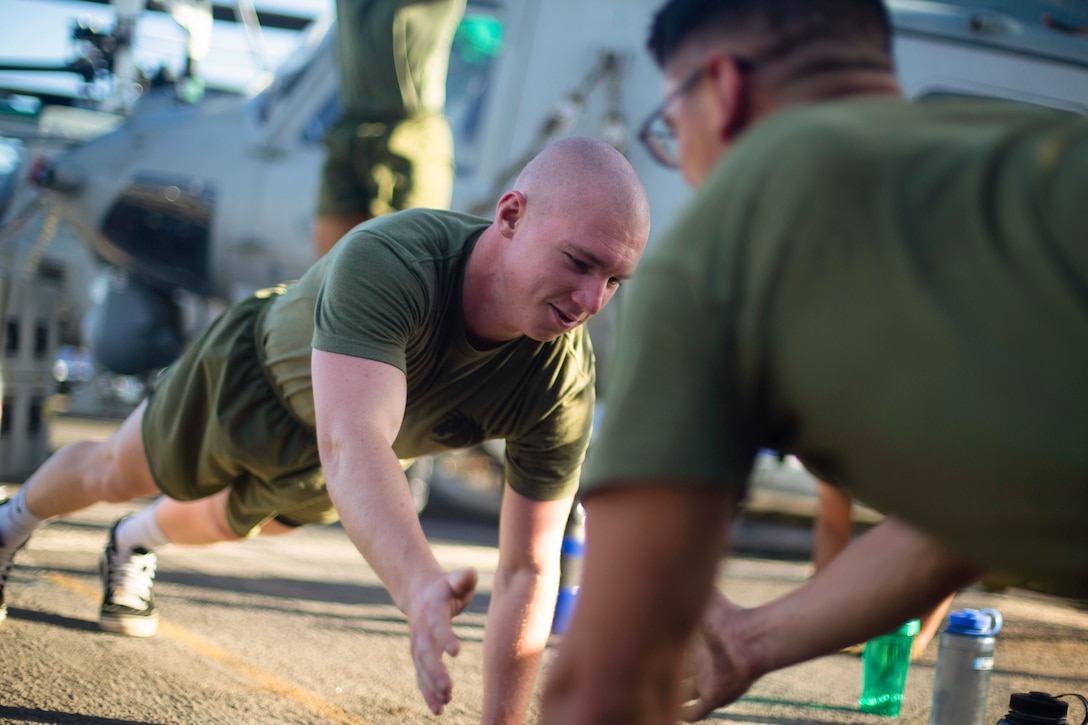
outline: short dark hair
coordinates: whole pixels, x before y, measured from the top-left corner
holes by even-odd
[[[669,0],[654,16],[647,47],[658,65],[663,68],[683,45],[693,38],[741,37],[753,30],[767,31],[776,40],[765,54],[783,56],[811,41],[830,41],[866,45],[889,56],[891,52],[891,25],[887,10],[882,0]]]

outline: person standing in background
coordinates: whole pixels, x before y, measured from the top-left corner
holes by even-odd
[[[453,37],[465,10],[466,0],[337,0],[337,54],[342,115],[325,135],[326,159],[323,168],[312,241],[317,259],[323,256],[354,226],[378,215],[413,207],[448,208],[451,200],[454,170],[453,140],[449,122],[444,116],[446,75]]]

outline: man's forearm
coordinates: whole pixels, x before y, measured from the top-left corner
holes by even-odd
[[[343,451],[325,463],[328,488],[346,533],[385,585],[397,606],[407,615],[413,582],[440,575],[442,571],[423,533],[407,483],[400,485],[404,475],[398,460],[387,445],[376,444],[367,450]]]
[[[557,595],[559,573],[557,567],[542,571],[523,569],[497,573],[486,625],[484,663],[484,698],[482,723],[486,725],[519,724],[524,722],[543,652],[547,644]]]
[[[643,725],[675,723],[679,701],[679,669],[683,649],[710,593],[717,564],[726,547],[727,523],[736,509],[729,494],[663,481],[659,484],[604,491],[586,499],[586,557],[579,603],[548,676],[542,714],[545,725],[594,725],[619,722]]]
[[[409,623],[409,643],[420,691],[432,712],[439,715],[451,698],[453,683],[444,661],[444,655],[455,656],[459,652],[460,644],[452,627],[452,619],[471,601],[476,585],[476,572],[470,568],[446,573],[438,563],[423,533],[404,476],[390,449],[384,451],[395,467],[391,467],[380,449],[370,449],[375,455],[370,459],[350,457],[337,460],[338,466],[329,474],[330,489],[349,536],[378,575]],[[345,469],[353,475],[341,478],[337,475]],[[344,464],[353,461],[355,466],[344,468]]]
[[[442,571],[422,531],[406,479],[392,447],[402,423],[407,391],[405,373],[385,363],[314,349],[312,356],[314,402],[318,422],[317,439],[328,492],[350,538],[380,578],[409,623],[409,641],[420,691],[432,712],[438,715],[451,698],[452,682],[442,657],[456,655],[461,647],[452,629],[452,618],[466,607],[476,590],[475,570]]]
[[[799,588],[784,597],[730,619],[722,638],[738,643],[757,676],[798,663],[877,636],[937,605],[949,594],[977,579],[983,571],[974,563],[955,554],[935,540],[891,516],[844,550],[830,565]]]

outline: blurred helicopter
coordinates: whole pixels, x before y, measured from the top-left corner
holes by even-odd
[[[297,277],[312,261],[309,243],[313,204],[323,152],[321,136],[339,112],[331,30],[332,13],[318,15],[300,35],[297,48],[257,92],[208,96],[197,103],[184,103],[166,85],[153,83],[114,130],[35,163],[28,173],[40,201],[56,208],[103,268],[96,285],[98,289],[79,326],[99,363],[117,373],[136,374],[163,366],[175,357],[187,336],[179,297],[216,306],[274,282]],[[498,86],[518,83],[509,64],[495,63],[506,44],[512,44],[508,28],[532,27],[535,5],[506,8],[485,0],[472,0],[458,32],[450,62],[447,110],[455,129],[460,197],[467,200],[470,185],[491,191],[505,171],[516,168],[550,138],[564,132],[596,89],[606,94],[617,145],[626,145],[627,129],[621,126],[619,103],[620,59],[608,50],[587,47],[589,66],[581,69],[579,83],[560,104],[520,160],[494,142],[507,138],[512,108],[525,105],[522,90],[508,94],[513,103],[486,108],[485,101],[502,97]]]
[[[205,56],[212,9],[206,0],[187,0],[190,39],[184,74],[171,85],[136,101],[124,96],[131,83],[119,83],[105,110],[125,114],[116,128],[35,165],[28,174],[42,200],[57,207],[104,270],[91,324],[82,325],[97,361],[118,373],[135,374],[168,364],[187,339],[178,292],[219,305],[267,285],[298,276],[312,261],[309,243],[324,131],[339,113],[330,11],[313,18],[299,36],[296,48],[257,92],[208,96],[195,103],[184,101],[194,82],[194,57]],[[656,168],[639,148],[630,146],[630,120],[654,105],[659,75],[640,48],[650,15],[661,0],[549,0],[472,0],[451,52],[447,112],[454,124],[458,171],[453,207],[489,213],[490,193],[550,138],[576,132],[602,137],[629,154],[646,183],[654,206],[655,229],[661,229],[688,193],[677,176]],[[1007,97],[1084,112],[1088,91],[1088,37],[1075,32],[1088,18],[1085,0],[981,0],[943,3],[890,0],[897,31],[897,58],[905,90],[911,96],[959,93]],[[145,0],[114,0],[119,20],[113,34],[98,34],[93,45],[114,47],[110,68],[120,73],[121,54]]]
[[[92,169],[110,158],[119,147],[108,143],[98,148],[91,141],[117,131],[112,141],[123,140],[121,153],[125,158],[137,154],[146,119],[176,128],[187,127],[198,108],[202,111],[227,98],[237,105],[246,97],[245,85],[266,84],[271,76],[265,51],[287,31],[292,36],[314,23],[314,16],[300,17],[255,10],[249,0],[236,0],[233,8],[216,6],[205,0],[96,0],[111,7],[116,20],[111,28],[100,17],[73,21],[70,36],[78,52],[69,60],[0,58],[0,135],[0,236],[8,264],[29,220],[52,231],[30,255],[64,267],[65,322],[60,343],[99,351],[95,361],[110,372],[141,375],[171,361],[187,334],[209,317],[189,321],[189,331],[179,330],[179,310],[187,301],[190,312],[222,297],[203,274],[208,266],[189,258],[181,266],[203,270],[178,279],[168,267],[178,259],[159,257],[157,265],[131,267],[130,259],[115,263],[99,253],[95,234],[86,232],[87,215],[105,200],[95,196],[73,198],[24,183],[29,179],[44,181],[50,162],[71,152],[75,163],[85,158]],[[243,24],[254,72],[230,89],[206,87],[196,69],[209,54],[212,25],[221,18]],[[167,214],[132,233],[147,232],[164,245],[188,243],[177,239],[177,221],[188,217],[183,200]],[[185,54],[173,71],[163,60],[163,22],[166,16],[180,32]],[[50,8],[24,3],[9,8],[9,27],[33,30],[33,18]],[[203,141],[197,164],[223,156],[205,153],[216,148],[213,125],[198,123],[188,136]],[[157,137],[148,158],[134,162],[171,168],[171,153]],[[133,185],[101,187],[105,177],[92,171],[88,184],[107,193],[131,197]],[[157,35],[138,43],[137,20],[146,13],[143,23]],[[226,166],[207,170],[228,185],[246,179],[221,173]],[[114,336],[118,299],[122,300],[121,338]],[[185,176],[195,167],[182,163],[175,173]],[[287,260],[288,268],[304,268],[306,261]],[[146,354],[133,356],[133,348],[146,344]],[[157,51],[148,65],[148,46]],[[310,10],[321,10],[321,3],[310,2]],[[89,1],[56,5],[87,6]],[[27,163],[32,155],[37,159],[35,169]]]
[[[58,211],[88,254],[95,281],[72,311],[72,344],[88,344],[96,361],[113,372],[138,375],[166,366],[217,308],[253,290],[299,276],[312,261],[309,240],[323,149],[321,135],[339,113],[331,0],[298,24],[294,49],[274,70],[241,92],[200,94],[199,62],[210,18],[261,16],[251,6],[221,7],[204,0],[189,0],[187,58],[178,77],[146,72],[137,95],[131,78],[112,84],[115,92],[93,109],[100,121],[85,136],[18,166],[29,181],[0,224],[0,243],[15,219]],[[661,0],[470,0],[450,57],[446,109],[454,129],[457,167],[453,208],[485,214],[515,171],[549,140],[575,132],[604,139],[628,155],[649,191],[655,235],[663,229],[690,193],[676,173],[657,167],[633,139],[633,127],[659,100],[660,74],[643,49],[646,29]],[[912,98],[953,94],[1001,97],[1088,114],[1088,0],[887,0],[895,28],[895,55],[904,92]],[[84,38],[94,47],[102,70],[132,74],[134,62],[105,54],[128,43],[146,0],[113,0],[119,21],[112,32]],[[602,372],[606,370],[614,306],[594,321]],[[151,0],[149,10],[178,4]]]

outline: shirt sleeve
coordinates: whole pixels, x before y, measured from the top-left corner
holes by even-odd
[[[341,240],[342,249],[333,251],[340,255],[329,268],[318,294],[315,311],[314,348],[388,363],[406,372],[406,351],[409,341],[427,318],[428,286],[421,278],[419,269],[404,259],[382,237],[357,230],[352,233],[365,238]]]
[[[581,467],[584,461],[592,430],[595,396],[592,374],[586,384],[562,401],[553,413],[539,423],[526,435],[506,441],[506,478],[511,487],[520,494],[532,500],[556,500],[573,494],[579,486]]]
[[[666,479],[704,486],[727,486],[743,493],[755,452],[753,437],[745,422],[739,384],[736,319],[724,274],[715,274],[709,261],[683,248],[668,257],[645,261],[621,310],[617,346],[605,399],[607,407],[599,435],[589,452],[582,485],[585,492],[616,486],[641,485]],[[675,239],[667,238],[661,244],[670,245]]]

